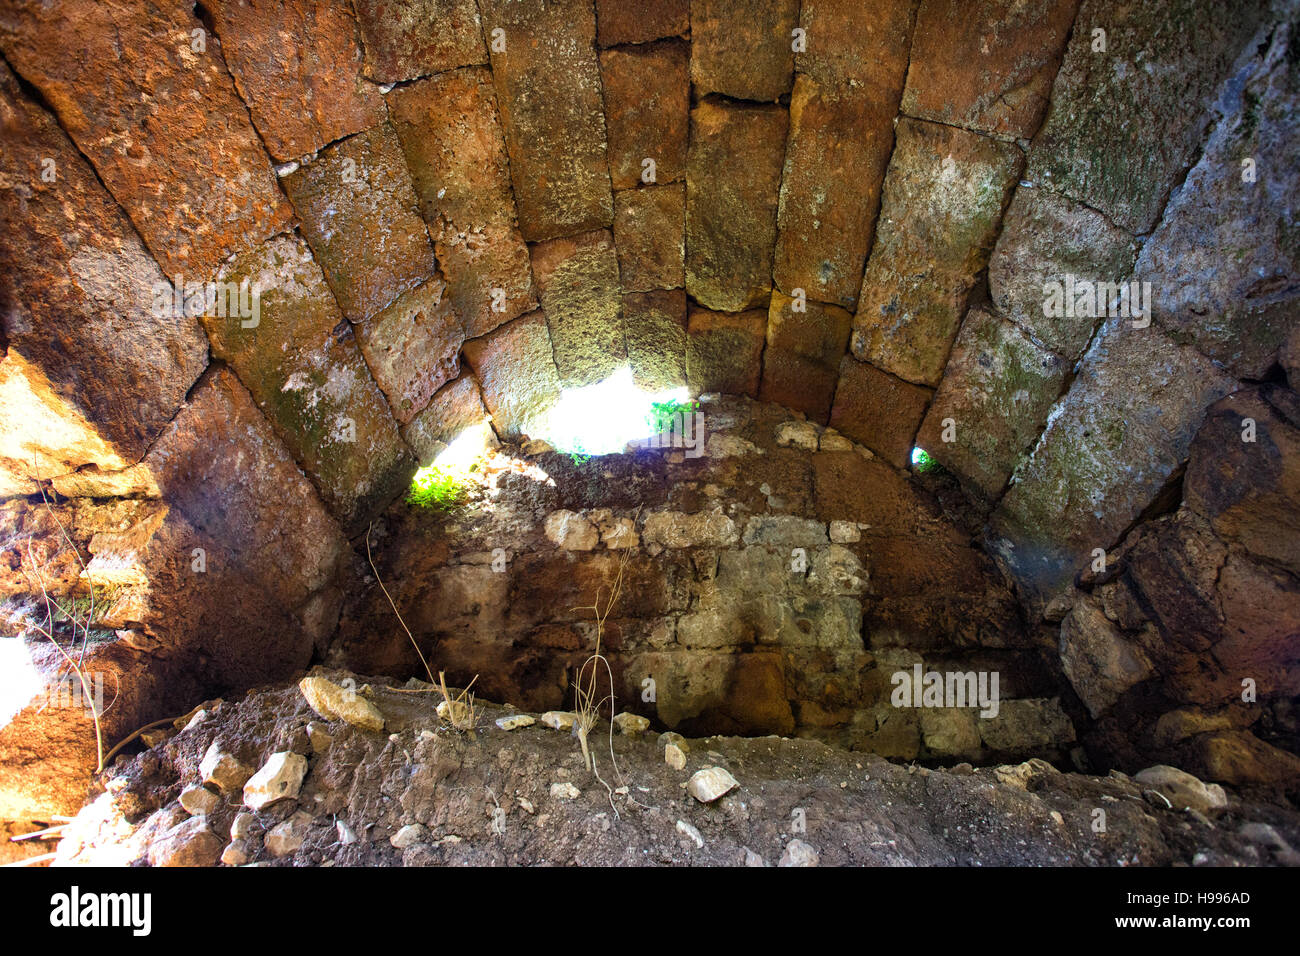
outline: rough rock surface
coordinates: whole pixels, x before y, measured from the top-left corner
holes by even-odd
[[[1053,353],[1042,348],[1017,327],[984,309],[972,308],[967,314],[943,376],[915,442],[936,460],[960,476],[973,498],[989,504],[996,500],[1019,461],[1042,432],[1049,411],[1064,385],[1068,367]],[[944,435],[951,419],[951,441]]]
[[[669,42],[605,50],[599,55],[609,142],[609,165],[613,189],[623,190],[656,183],[664,184],[685,179],[690,99],[688,76],[689,48],[684,42]],[[653,178],[646,163],[646,159],[653,160]]]
[[[293,212],[277,186],[271,164],[232,81],[217,38],[210,34],[191,7],[181,3],[137,4],[115,2],[71,5],[11,4],[0,15],[0,48],[11,66],[37,89],[58,115],[60,123],[123,208],[168,276],[183,275],[190,281],[206,282],[224,258],[250,247],[287,226]]]
[[[526,246],[518,228],[506,146],[498,115],[490,72],[481,66],[447,72],[393,89],[386,97],[394,129],[400,139],[421,212],[430,231],[441,273],[447,284],[447,301],[463,323],[465,338],[478,337],[537,306]]]
[[[390,124],[386,123],[325,148],[312,162],[283,177],[282,182],[302,222],[302,229],[346,317],[356,323],[372,318],[404,292],[417,287],[435,273],[435,258],[427,230],[417,211],[417,202],[400,145]]]
[[[596,16],[589,0],[561,0],[541,5],[492,0],[480,0],[482,15],[491,28],[504,30],[505,50],[490,49],[493,77],[509,155],[521,230],[527,241],[544,240],[610,226],[613,216],[600,72],[595,47]]]
[[[625,363],[626,356],[619,289],[619,265],[612,234],[607,229],[535,244],[531,250],[531,263],[554,351],[555,365],[564,386],[581,386],[601,382]]]
[[[825,422],[830,413],[841,361],[845,353],[853,317],[845,310],[835,306],[805,301],[796,301],[775,290],[770,302],[760,398],[803,412],[816,421]]]
[[[973,760],[1067,753],[1077,734],[1058,700],[1067,683],[1031,644],[1015,603],[992,565],[922,485],[847,438],[769,405],[723,398],[700,403],[702,430],[693,421],[683,443],[574,463],[569,456],[545,451],[523,468],[504,457],[488,465],[482,503],[445,518],[399,502],[375,528],[373,544],[379,573],[421,648],[436,645],[439,668],[484,696],[540,711],[569,707],[572,674],[594,646],[591,606],[626,562],[620,599],[601,636],[618,695],[628,710],[685,733],[802,733],[910,759],[946,753]],[[954,737],[955,717],[923,727],[915,709],[892,706],[892,677],[918,664],[941,670],[1001,672],[999,714],[981,719],[966,711],[966,731]],[[423,671],[377,585],[358,576],[329,660],[352,669],[415,674]]]
[[[1209,123],[1208,110],[1241,51],[1249,44],[1268,5],[1264,0],[1251,0],[1228,7],[1167,0],[1137,4],[1122,0],[1083,0],[1076,20],[1085,28],[1073,32],[1051,94],[1051,106],[1030,152],[1028,179],[1089,205],[1132,234],[1149,232],[1155,224],[1173,185],[1196,157]],[[1095,29],[1104,30],[1104,51],[1099,49]],[[1161,129],[1160,137],[1147,136],[1151,129]]]
[[[281,162],[301,158],[337,140],[380,123],[384,117],[382,99],[377,89],[361,77],[362,50],[357,24],[349,8],[326,0],[303,3],[287,1],[253,4],[231,0],[216,0],[209,8],[237,89],[248,103],[253,122],[273,159]]]
[[[488,62],[478,7],[474,0],[356,0],[355,8],[365,46],[366,75],[378,81],[388,83],[410,80],[464,66]]]
[[[798,22],[799,5],[796,0],[692,0],[690,7],[692,49],[691,56],[691,80],[699,94],[720,93],[732,98],[772,102],[790,91],[794,59],[792,33]]]
[[[372,375],[363,352],[382,360],[392,323],[412,316],[414,301],[403,298],[391,313],[383,313],[362,329],[364,348],[359,347],[308,245],[292,234],[275,238],[234,261],[218,275],[236,288],[246,284],[259,303],[254,320],[230,312],[203,316],[214,356],[228,362],[284,443],[344,526],[355,532],[402,491],[414,468],[388,403]],[[419,386],[398,379],[402,367],[372,360],[401,411],[422,394]],[[441,329],[425,333],[418,327],[408,330],[408,347],[434,351],[429,342]]]
[[[799,287],[811,298],[850,309],[857,303],[863,267],[873,237],[881,187],[894,143],[894,124],[907,73],[910,36],[917,0],[891,0],[866,7],[854,0],[809,0],[801,4],[800,26],[815,37],[808,49],[796,55],[796,74],[790,104],[790,129],[782,178],[774,272],[776,286],[790,295]]]
[[[1095,548],[1109,548],[1154,500],[1184,460],[1207,404],[1233,390],[1232,380],[1199,353],[1170,341],[1154,324],[1134,329],[1135,319],[1119,318],[1107,320],[1083,361],[1071,389],[1052,412],[1046,430],[995,512],[992,525],[997,548],[1033,601],[1052,596],[1082,568]]]
[[[682,183],[619,192],[615,194],[614,240],[617,247],[622,286],[625,293],[676,289],[684,286],[685,236],[685,188]]]
[[[895,127],[898,139],[885,181],[880,218],[858,301],[852,348],[858,358],[914,384],[937,385],[977,275],[985,268],[1006,204],[1024,161],[1019,149],[964,130],[932,123],[903,119]]]
[[[1081,0],[1051,0],[1026,5],[1018,0],[922,0],[917,16],[906,89],[902,104],[904,114],[1008,138],[1029,138],[1037,131]]]
[[[1291,198],[1300,190],[1300,115],[1290,107],[1300,95],[1300,73],[1295,64],[1300,42],[1296,29],[1277,28],[1264,55],[1253,57],[1227,88],[1221,108],[1224,115],[1212,133],[1204,151],[1166,210],[1161,224],[1144,247],[1135,270],[1135,280],[1152,283],[1154,320],[1242,378],[1263,379],[1289,333],[1300,325],[1300,224]]]
[[[32,479],[62,477],[79,469],[112,474],[138,462],[175,412],[206,363],[206,343],[193,314],[175,306],[171,286],[134,231],[133,226],[54,119],[23,94],[10,70],[0,63],[0,106],[5,144],[5,176],[0,181],[0,291],[5,350],[0,369],[0,494],[35,493]]]
[[[493,417],[494,429],[503,437],[526,433],[559,395],[560,379],[555,365],[546,318],[540,310],[508,323],[486,336],[466,342],[464,351],[465,357],[480,382],[484,402]]]
[[[625,295],[623,301],[624,329],[629,364],[637,386],[655,393],[680,388],[686,383],[687,303],[685,290],[677,289]]]
[[[692,109],[687,187],[686,256],[686,291],[704,307],[725,311],[742,311],[767,302],[770,291],[778,198],[788,120],[786,109],[705,99]]]

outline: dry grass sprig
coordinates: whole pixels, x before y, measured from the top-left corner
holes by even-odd
[[[91,627],[95,614],[95,586],[87,567],[63,523],[53,509],[42,485],[41,497],[47,511],[59,529],[60,534],[75,558],[89,587],[89,603],[84,613],[79,611],[75,599],[65,608],[50,595],[45,583],[44,567],[35,558],[30,537],[27,542],[28,560],[34,572],[41,591],[45,613],[44,622],[31,622],[35,630],[52,644],[78,679],[83,705],[88,702],[94,726],[97,750],[96,774],[101,773],[105,765],[104,742],[101,722],[102,714],[92,692],[85,668],[85,657],[90,640]],[[71,645],[76,652],[75,659],[58,639],[55,609],[70,622],[72,633]]]
[[[367,528],[366,543],[367,559],[375,578],[402,628],[416,652],[426,672],[428,683],[432,685],[442,694],[445,711],[444,717],[453,728],[459,731],[473,731],[476,725],[476,707],[473,694],[469,691],[477,679],[477,674],[454,699],[447,686],[444,672],[440,671],[436,681],[429,664],[386,587],[373,560],[369,539],[373,523]]]

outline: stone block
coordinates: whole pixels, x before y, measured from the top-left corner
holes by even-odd
[[[303,231],[347,319],[361,323],[379,313],[400,295],[420,285],[433,275],[436,267],[433,249],[416,201],[399,142],[390,125],[385,124],[323,149],[314,161],[285,176],[282,182],[300,216]]]
[[[681,183],[622,191],[615,194],[614,240],[616,244],[623,291],[627,293],[682,288],[684,283],[685,243],[685,185]]]
[[[770,293],[777,207],[788,120],[785,108],[705,100],[692,109],[687,191],[687,225],[686,288],[691,297],[707,308],[736,312],[766,304]]]
[[[881,212],[858,303],[852,345],[854,356],[915,384],[937,385],[977,276],[985,267],[999,227],[1002,211],[1017,181],[1024,158],[1017,147],[948,126],[903,119],[897,124],[897,142],[886,178]]]

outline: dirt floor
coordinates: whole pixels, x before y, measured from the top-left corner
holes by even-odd
[[[599,780],[585,769],[576,736],[540,723],[506,732],[495,724],[510,708],[482,703],[473,733],[456,732],[434,714],[438,695],[417,681],[395,690],[380,679],[357,677],[357,691],[384,715],[383,731],[369,731],[315,714],[295,682],[268,687],[220,704],[148,751],[119,759],[106,775],[106,790],[64,831],[55,862],[123,865],[214,864],[219,860],[279,866],[330,865],[1024,865],[1125,866],[1294,864],[1300,840],[1300,814],[1279,796],[1228,793],[1227,806],[1199,812],[1178,808],[1123,774],[1097,777],[1061,772],[1041,761],[992,768],[907,766],[797,738],[712,738],[688,741],[685,769],[669,767],[658,731],[611,737],[606,722],[593,734]],[[255,771],[276,751],[301,754],[308,767],[299,790],[251,814],[237,785],[211,799],[206,814],[189,814],[178,801],[183,790],[201,785],[200,763],[215,742],[216,749]],[[739,785],[708,804],[687,792],[691,775],[709,766],[726,769]]]

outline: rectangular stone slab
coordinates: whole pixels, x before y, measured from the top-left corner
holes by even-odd
[[[985,310],[973,307],[967,314],[951,354],[941,382],[915,443],[957,476],[973,497],[988,504],[995,502],[1017,464],[1026,455],[1041,432],[1049,410],[1059,395],[1070,366],[1053,353],[1040,347],[1012,323]]]
[[[812,37],[806,51],[796,56],[796,73],[790,107],[790,131],[782,180],[774,270],[776,285],[789,295],[801,287],[810,298],[852,309],[856,304],[880,202],[880,192],[894,141],[894,124],[907,73],[909,41],[917,0],[890,0],[865,7],[857,0],[808,0],[802,6],[800,24]]]
[[[1080,0],[1039,0],[1029,4],[1016,0],[923,0],[917,16],[902,111],[908,115],[1008,138],[1029,138],[1036,132],[1044,114]],[[1096,22],[1084,20],[1082,32],[1087,33]]]
[[[1051,413],[1047,428],[991,518],[993,546],[1002,555],[1029,600],[1043,603],[1086,567],[1095,548],[1108,549],[1154,499],[1185,458],[1206,406],[1236,388],[1234,381],[1193,349],[1175,344],[1154,325],[1135,330],[1129,318],[1109,319],[1086,354],[1071,388]]]
[[[815,302],[799,302],[776,291],[772,295],[769,311],[760,400],[775,402],[803,412],[816,421],[825,422],[830,412],[841,360],[844,356],[852,322],[852,316],[844,309]]]
[[[1201,352],[1221,363],[1239,378],[1265,379],[1280,346],[1300,328],[1300,219],[1293,197],[1300,194],[1300,111],[1290,107],[1300,98],[1300,72],[1295,69],[1300,39],[1279,27],[1265,56],[1254,56],[1229,84],[1225,112],[1177,196],[1171,200],[1156,231],[1143,246],[1134,273],[1135,280],[1152,283],[1154,320],[1172,332],[1190,338]],[[1245,182],[1248,167],[1255,172],[1255,182]]]
[[[138,462],[174,415],[207,362],[207,344],[196,318],[175,307],[172,288],[125,215],[51,115],[26,96],[6,66],[0,62],[0,108],[4,115],[4,175],[0,180],[0,286],[7,354],[0,361],[0,474],[11,471],[16,493],[34,493],[31,477],[55,477],[91,464],[110,471]]]
[[[936,386],[977,276],[984,268],[1000,225],[1002,211],[1023,167],[1023,155],[1016,146],[948,126],[901,118],[896,127],[897,141],[885,182],[881,213],[858,304],[852,344],[853,356],[912,383]]]
[[[703,306],[720,311],[740,311],[766,304],[770,293],[777,206],[788,121],[786,109],[705,99],[692,110],[687,189],[687,240],[686,287],[689,295]]]
[[[850,356],[845,356],[842,362],[829,424],[840,432],[870,449],[898,468],[906,467],[909,460],[914,438],[932,394],[930,390],[902,380]]]
[[[618,263],[612,234],[605,229],[536,244],[531,249],[532,267],[554,348],[555,364],[563,384],[579,386],[600,382],[614,372],[626,359],[618,274]]]
[[[1252,39],[1268,4],[1263,0],[1243,0],[1239,3],[1192,3],[1181,0],[1151,0],[1139,4],[1123,0],[1084,0],[1076,19],[1084,28],[1074,30],[1052,90],[1051,106],[1031,149],[1028,180],[1057,190],[1102,212],[1118,226],[1136,234],[1151,231],[1171,190],[1201,148],[1208,130],[1211,103],[1241,50]],[[1104,29],[1105,52],[1098,51],[1096,29]]]
[[[301,218],[303,234],[309,242],[348,320],[364,322],[435,273],[435,257],[426,228],[417,211],[417,201],[397,138],[389,123],[384,124],[323,149],[313,162],[285,176],[282,182]]]
[[[609,145],[609,164],[613,188],[618,191],[644,184],[673,182],[685,178],[690,95],[688,72],[689,45],[680,41],[667,42],[601,51],[600,59]],[[647,159],[653,161],[653,180],[646,164]]]
[[[691,80],[699,94],[720,93],[732,98],[771,102],[790,92],[794,56],[792,31],[798,24],[799,0],[691,0]]]
[[[255,125],[272,157],[281,162],[311,154],[329,143],[384,121],[383,101],[376,86],[362,78],[362,49],[356,21],[347,7],[328,0],[279,0],[251,5],[243,0],[217,0],[208,5],[236,85],[248,105]]]
[[[1079,281],[1116,283],[1125,281],[1131,273],[1139,246],[1128,233],[1114,226],[1102,214],[1045,188],[1018,187],[1004,216],[1002,230],[989,261],[989,282],[992,298],[999,311],[1047,347],[1071,363],[1080,356],[1091,339],[1100,318],[1091,316],[1049,315],[1045,307],[1045,284],[1069,282],[1070,276]]]
[[[487,56],[478,8],[474,0],[353,0],[364,43],[366,75],[380,83],[402,82],[464,66],[487,63]]]
[[[615,194],[614,238],[617,248],[622,286],[625,293],[678,288],[684,286],[685,243],[685,183],[677,183],[622,191]]]
[[[480,384],[484,403],[492,415],[494,429],[501,438],[517,439],[536,426],[543,414],[560,395],[560,380],[554,361],[550,334],[544,314],[538,310],[498,328],[488,335],[465,342],[463,353]]]
[[[623,298],[623,314],[629,364],[637,386],[651,392],[673,390],[686,384],[686,346],[687,304],[684,289],[627,294]]]
[[[388,405],[374,379],[308,245],[292,234],[275,238],[234,262],[220,274],[222,281],[239,285],[246,281],[259,298],[257,325],[249,327],[240,315],[221,317],[213,313],[203,317],[214,355],[227,362],[247,388],[285,446],[314,483],[331,510],[353,534],[401,493],[415,465],[399,434]]]
[[[598,43],[602,48],[623,44],[639,44],[665,37],[684,36],[689,29],[689,0],[601,0],[596,0]]]
[[[716,312],[694,308],[688,313],[687,374],[691,393],[718,392],[756,396],[759,386],[760,366],[767,321],[766,311],[758,310],[735,313]]]
[[[490,49],[493,77],[508,149],[521,230],[527,241],[538,241],[609,226],[614,216],[606,154],[606,133],[599,66],[595,50],[595,15],[590,0],[557,0],[546,4],[514,3],[507,0],[481,0],[485,30],[503,29],[505,50]]]
[[[400,139],[422,215],[434,240],[436,256],[448,286],[447,297],[463,320],[468,338],[483,335],[499,325],[537,307],[525,244],[516,224],[516,209],[505,142],[498,117],[490,70],[470,66],[395,88],[386,96],[394,129]]]
[[[435,276],[419,287],[403,295],[373,319],[357,327],[358,343],[375,380],[383,391],[398,423],[406,424],[426,405],[439,388],[458,374],[460,348],[464,338],[463,324],[448,299],[446,282]]]

